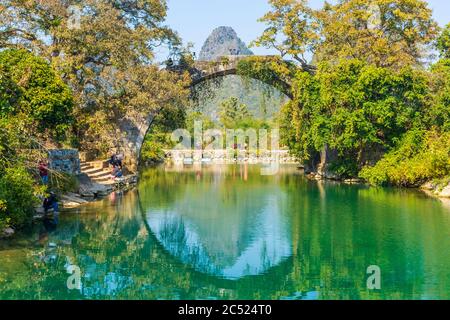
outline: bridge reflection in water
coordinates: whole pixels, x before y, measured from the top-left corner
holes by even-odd
[[[384,189],[305,180],[295,166],[281,166],[280,174],[273,176],[260,176],[259,167],[240,165],[208,166],[178,173],[157,169],[144,170],[137,191],[113,194],[104,201],[81,207],[61,215],[60,224],[56,230],[46,230],[42,225],[8,243],[0,243],[0,299],[276,299],[448,299],[449,269],[448,234],[450,227],[449,211],[440,201],[411,190]],[[379,265],[382,269],[382,290],[368,291],[366,270],[369,265]],[[68,264],[79,266],[82,273],[82,290],[67,291]]]
[[[214,166],[201,171],[192,171],[191,179],[198,182],[181,186],[171,185],[176,189],[181,188],[183,191],[171,190],[177,194],[175,201],[163,207],[152,207],[148,189],[140,189],[140,201],[147,202],[141,206],[145,212],[145,219],[151,231],[166,250],[182,262],[201,272],[229,279],[236,279],[246,276],[262,274],[292,255],[292,243],[288,219],[283,215],[282,204],[286,202],[285,195],[279,188],[274,187],[269,191],[262,185],[252,185],[252,192],[245,192],[248,168],[245,164],[241,166]]]

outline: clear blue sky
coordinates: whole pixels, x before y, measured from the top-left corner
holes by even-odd
[[[169,8],[167,23],[170,27],[178,32],[185,43],[190,42],[195,43],[194,51],[198,54],[203,43],[214,28],[221,26],[229,26],[233,27],[241,39],[248,44],[260,35],[264,29],[264,24],[257,22],[257,19],[264,15],[270,8],[267,0],[167,0]],[[443,26],[450,22],[450,1],[446,0],[428,0],[429,5],[433,10],[435,19]],[[250,48],[257,54],[272,54],[275,52],[262,48]],[[310,0],[310,4],[315,7],[319,7],[323,4],[324,0]],[[165,58],[165,50],[161,49],[158,53],[158,59]]]

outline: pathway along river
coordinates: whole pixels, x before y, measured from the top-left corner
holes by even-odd
[[[306,180],[293,166],[284,166],[278,175],[262,177],[258,166],[207,166],[201,170],[165,170],[161,168],[144,170],[138,190],[114,194],[103,201],[62,213],[58,227],[40,224],[11,241],[0,242],[0,299],[323,299],[450,299],[450,208],[439,200],[411,190],[372,188]],[[381,268],[381,290],[367,290],[367,267],[375,264]],[[67,283],[69,266],[78,266],[81,273],[81,290],[68,290]]]

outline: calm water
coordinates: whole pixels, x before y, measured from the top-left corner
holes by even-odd
[[[276,176],[261,176],[258,166],[222,166],[178,171],[174,170],[150,169],[144,172],[137,190],[113,195],[101,202],[63,213],[56,230],[47,224],[39,224],[11,242],[0,242],[0,299],[314,299],[450,299],[450,205],[415,191],[370,188],[312,181],[308,181],[293,167],[287,166]],[[367,290],[367,268],[370,264],[381,267],[381,291]],[[67,290],[67,269],[72,264],[81,269],[81,290]]]

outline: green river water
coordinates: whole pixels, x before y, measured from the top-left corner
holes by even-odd
[[[283,166],[277,175],[263,177],[258,166],[231,165],[178,170],[162,168],[144,170],[136,190],[111,195],[103,201],[63,212],[57,227],[47,223],[38,223],[12,240],[0,242],[0,299],[450,299],[450,204],[413,190],[375,188],[326,182],[308,181],[294,166]],[[381,290],[367,289],[367,268],[373,265],[379,266],[381,273]],[[81,274],[81,288],[72,290],[67,287],[70,266],[77,266]]]

